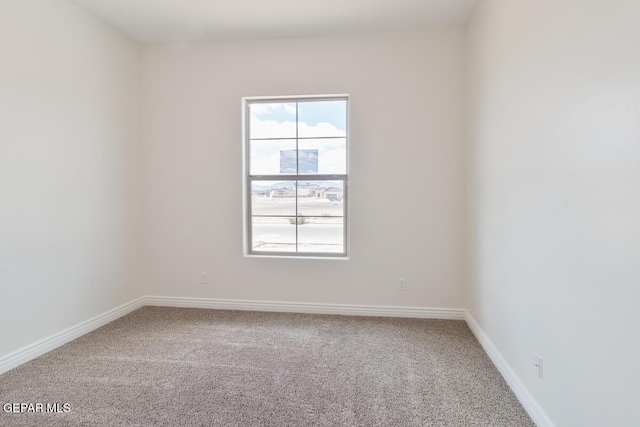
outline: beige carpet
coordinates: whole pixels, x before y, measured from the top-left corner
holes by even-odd
[[[311,315],[145,307],[45,355],[0,376],[0,403],[70,403],[70,412],[6,414],[0,406],[0,426],[12,426],[322,426],[530,426],[534,425],[463,321],[454,321]]]

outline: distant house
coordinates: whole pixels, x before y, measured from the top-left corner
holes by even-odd
[[[294,189],[292,188],[282,188],[278,189],[272,189],[270,192],[270,197],[273,198],[280,198],[295,197],[296,193]]]
[[[319,198],[323,199],[326,198],[325,192],[326,194],[326,189],[322,187],[317,187],[313,192],[313,197],[315,198]]]
[[[343,190],[339,188],[335,187],[331,187],[326,189],[324,193],[324,197],[329,200],[336,201],[341,201],[343,198]]]
[[[271,190],[267,189],[263,189],[265,190],[255,190],[250,193],[254,196],[262,197],[266,197],[270,196]]]
[[[306,182],[308,183],[299,183],[297,186],[297,193],[295,188],[283,188],[271,189],[269,193],[266,193],[272,198],[285,198],[294,197],[305,198],[326,199],[334,201],[341,201],[343,198],[343,190],[336,187],[325,188],[313,183]]]
[[[317,197],[316,194],[317,190],[321,188],[319,185],[310,183],[299,183],[297,187],[298,195],[298,197]]]

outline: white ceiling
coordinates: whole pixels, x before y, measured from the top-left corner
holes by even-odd
[[[152,44],[272,38],[391,31],[465,25],[479,0],[71,0],[91,13],[139,42]]]

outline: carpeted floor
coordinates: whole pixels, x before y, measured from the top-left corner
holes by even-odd
[[[532,422],[463,321],[378,318],[144,307],[110,324],[0,376],[0,403],[70,403],[70,412],[6,414],[0,407],[0,425],[9,426],[295,426],[535,426]]]

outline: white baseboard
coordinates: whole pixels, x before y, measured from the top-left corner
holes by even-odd
[[[539,404],[524,385],[504,358],[492,342],[469,312],[465,310],[465,320],[491,360],[521,403],[526,411],[538,427],[553,427],[554,425]]]
[[[10,370],[69,342],[83,335],[109,323],[143,306],[144,296],[108,311],[34,343],[17,350],[7,355],[0,358],[0,374]]]
[[[153,306],[196,308],[255,311],[282,312],[324,314],[363,316],[397,317],[435,319],[465,320],[465,310],[461,309],[394,306],[376,306],[366,305],[332,304],[299,303],[293,302],[267,301],[223,299],[176,297],[146,296],[144,300],[144,305]]]
[[[143,306],[156,306],[256,311],[305,313],[369,316],[465,320],[465,311],[461,309],[394,306],[382,306],[330,304],[296,303],[288,302],[241,300],[198,298],[146,296],[141,297],[78,324],[6,355],[0,358],[0,374],[8,371],[113,321]]]

